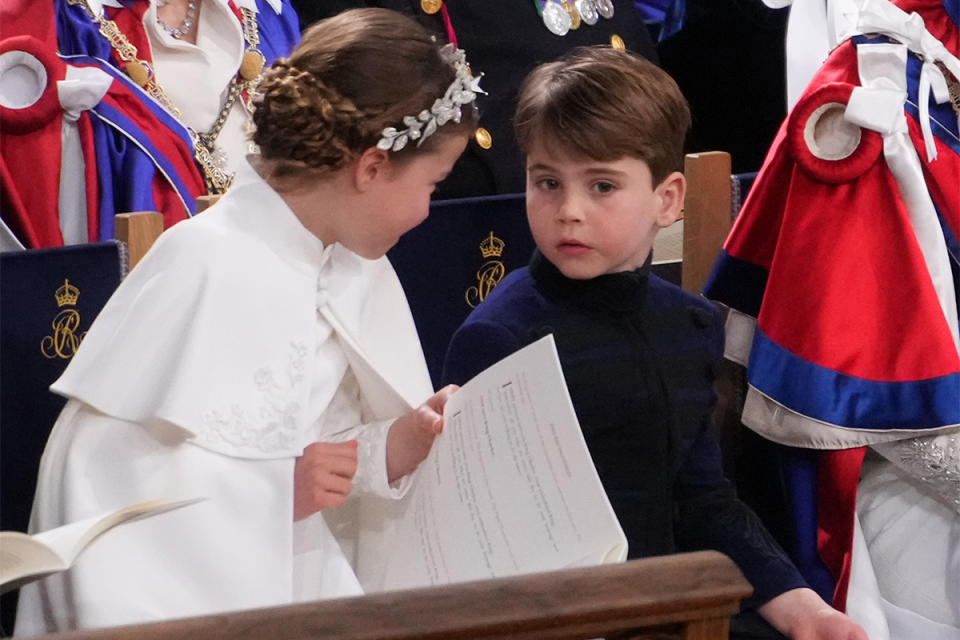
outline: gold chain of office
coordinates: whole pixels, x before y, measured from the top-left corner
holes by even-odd
[[[940,67],[946,81],[949,93],[951,105],[956,114],[960,117],[960,79],[953,76],[942,62],[937,62],[937,66]]]
[[[209,132],[199,133],[185,125],[194,143],[194,155],[203,172],[206,187],[209,194],[220,194],[225,192],[232,182],[234,176],[227,172],[215,150],[215,143],[237,99],[245,94],[249,101],[259,79],[266,59],[258,47],[260,40],[256,12],[247,8],[240,8],[243,24],[243,35],[246,45],[240,69],[231,81],[217,118]],[[94,12],[86,0],[68,0],[69,4],[82,6],[124,64],[123,70],[128,76],[169,111],[182,121],[182,113],[174,104],[156,78],[151,64],[139,57],[137,47],[132,44],[114,21]]]

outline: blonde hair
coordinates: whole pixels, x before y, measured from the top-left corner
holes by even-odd
[[[556,61],[540,65],[529,74],[520,90],[514,121],[517,143],[526,153],[536,141],[548,140],[572,156],[604,161],[627,157],[639,158],[648,164],[655,186],[672,172],[682,170],[685,138],[691,122],[690,110],[678,86],[668,74],[649,61],[631,52],[604,47],[577,47]]]

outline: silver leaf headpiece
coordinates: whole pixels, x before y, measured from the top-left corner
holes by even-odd
[[[451,121],[459,123],[462,115],[461,106],[475,100],[477,93],[487,93],[478,86],[482,75],[474,78],[469,70],[463,49],[456,49],[452,43],[448,43],[440,49],[441,58],[452,66],[456,73],[456,77],[441,98],[436,99],[429,110],[425,109],[415,116],[406,116],[401,120],[406,128],[387,127],[381,132],[382,136],[376,147],[386,151],[399,151],[406,147],[409,141],[416,140],[418,146],[441,126]]]

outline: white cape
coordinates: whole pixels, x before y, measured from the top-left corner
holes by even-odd
[[[388,260],[365,260],[337,245],[326,248],[302,226],[283,201],[246,165],[232,188],[214,208],[167,231],[115,293],[93,325],[69,368],[51,388],[71,399],[57,423],[42,460],[31,530],[43,530],[149,498],[205,496],[210,499],[191,507],[116,528],[91,545],[72,570],[23,587],[18,615],[17,634],[105,626],[283,604],[298,600],[356,594],[360,589],[352,570],[320,514],[294,525],[292,515],[294,458],[315,438],[317,416],[308,414],[311,392],[340,384],[342,378],[316,379],[328,370],[314,358],[323,339],[334,334],[359,385],[362,420],[373,425],[350,425],[333,439],[358,437],[375,493],[397,496],[386,484],[384,465],[386,430],[392,420],[430,397],[432,388],[407,302]],[[356,519],[342,534],[348,542],[359,533]],[[364,509],[364,517],[377,517],[376,510]]]

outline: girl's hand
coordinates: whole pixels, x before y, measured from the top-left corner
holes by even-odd
[[[443,411],[448,398],[460,388],[455,385],[448,385],[436,393],[418,408],[396,420],[391,426],[387,442],[387,468],[388,480],[392,483],[401,477],[413,471],[426,457],[436,436],[443,432]]]
[[[358,461],[356,440],[339,443],[316,442],[306,447],[302,456],[296,458],[294,473],[294,521],[299,521],[323,509],[342,507],[352,488],[352,480],[357,470]]]

